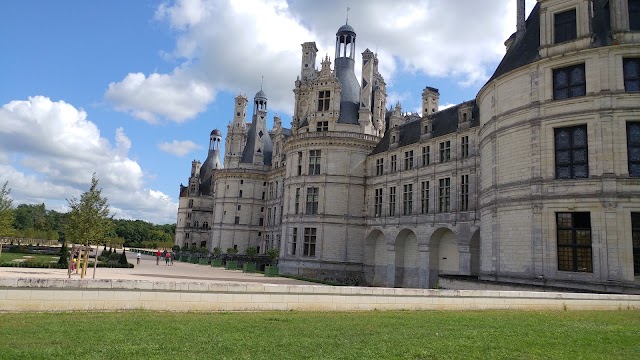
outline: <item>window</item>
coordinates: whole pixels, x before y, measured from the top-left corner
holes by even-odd
[[[292,236],[291,251],[291,255],[296,255],[297,245],[297,228],[293,228],[292,231]]]
[[[640,29],[640,0],[628,0],[629,18],[630,30],[633,31],[639,31]]]
[[[316,228],[304,228],[304,235],[303,254],[304,256],[313,257],[315,256],[316,244]]]
[[[306,214],[318,214],[319,191],[319,188],[315,187],[309,187],[307,189],[306,210]]]
[[[375,189],[374,202],[374,216],[377,217],[381,217],[382,215],[382,208],[383,194],[383,190],[384,189],[380,188],[379,189]]]
[[[189,199],[188,204],[188,208],[193,208],[194,201],[192,200],[194,199]]]
[[[396,187],[390,187],[389,190],[389,216],[395,216],[396,198]]]
[[[557,100],[583,96],[586,94],[585,64],[580,64],[572,66],[553,70],[553,99]]]
[[[566,213],[556,213],[557,229],[558,271],[588,272],[592,272],[592,247],[590,212],[568,212]]]
[[[259,226],[263,226],[264,224],[264,218],[260,217],[262,218],[259,218]]]
[[[576,39],[577,37],[576,12],[576,8],[553,15],[555,24],[554,31],[554,37],[555,43],[559,43]]]
[[[584,125],[573,127],[555,129],[555,147],[556,175],[556,179],[563,179],[588,178],[588,162],[587,139],[587,127]]]
[[[191,184],[190,187],[190,195],[195,195],[196,193],[196,184]]]
[[[240,218],[239,216],[235,216],[234,224],[238,225],[240,222]]]
[[[239,190],[239,198],[242,198],[243,196],[243,190]]]
[[[318,106],[317,110],[320,111],[325,111],[329,110],[330,100],[330,91],[326,90],[327,91],[321,91],[319,92],[318,101]]]
[[[208,229],[209,227],[208,222],[204,222],[202,226],[204,229]]]
[[[439,212],[443,213],[444,212],[450,212],[450,178],[439,179]]]
[[[422,166],[425,166],[430,165],[430,146],[426,146],[422,147]]]
[[[328,121],[318,121],[316,131],[320,132],[324,131],[324,132],[328,131]]]
[[[262,194],[261,199],[264,200],[266,195],[266,192],[262,192]]]
[[[297,171],[297,175],[300,176],[301,174],[302,164],[302,160],[303,156],[302,152],[298,152],[298,160]]]
[[[192,214],[193,213],[189,212],[187,214],[187,219],[191,219]]]
[[[310,150],[309,153],[309,175],[319,175],[320,173],[321,150]]]
[[[446,142],[442,142],[439,144],[440,148],[440,162],[442,163],[446,162],[450,160],[450,141],[444,141]]]
[[[407,151],[403,154],[405,155],[404,162],[404,170],[409,170],[413,169],[413,154],[414,154],[413,150],[409,150],[411,151]]]
[[[406,184],[404,185],[403,186],[403,215],[411,215],[412,213],[412,198],[413,194],[412,189],[412,184]]]
[[[429,181],[422,181],[421,184],[421,213],[426,215],[429,211]]]
[[[469,137],[467,136],[463,136],[461,139],[461,157],[463,158],[467,158],[469,155]]]
[[[243,180],[240,180],[240,184],[242,185],[243,184]]]
[[[640,91],[640,58],[632,58],[628,59],[623,59],[623,71],[625,91],[628,92],[636,92]]]
[[[627,139],[628,157],[628,161],[629,175],[633,177],[640,177],[640,122],[627,122]]]
[[[190,237],[190,233],[186,232],[188,233],[185,233],[185,239],[189,239]]]
[[[468,211],[469,207],[469,175],[462,175],[461,177],[460,198],[460,211]]]
[[[393,172],[395,172],[397,169],[397,155],[391,155],[391,164],[390,162],[391,167],[390,171]]]
[[[264,207],[261,207],[260,210],[261,213],[265,212],[264,211]]]
[[[237,211],[241,211],[241,205],[237,205]]]
[[[271,225],[271,217],[272,211],[271,213],[271,208],[268,208],[267,211],[267,226]]]
[[[300,195],[300,188],[296,188],[295,195],[295,201],[294,208],[295,214],[299,214]]]
[[[198,221],[194,221],[193,223],[193,227],[196,228],[200,227],[199,226],[199,222]]]
[[[384,158],[378,158],[380,159],[376,159],[376,175],[378,176],[383,174],[384,172]]]
[[[631,213],[632,231],[632,242],[633,252],[634,274],[636,276],[640,276],[640,213]]]

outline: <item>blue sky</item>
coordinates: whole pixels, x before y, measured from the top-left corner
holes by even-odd
[[[116,216],[160,223],[175,223],[179,183],[186,183],[192,159],[205,160],[209,131],[218,127],[225,136],[227,123],[232,119],[232,98],[240,92],[252,99],[264,76],[264,89],[269,99],[269,120],[278,112],[287,128],[293,108],[293,85],[300,68],[300,43],[316,40],[319,57],[332,56],[335,31],[346,21],[345,1],[226,0],[140,1],[109,0],[83,1],[15,1],[0,2],[0,182],[9,181],[15,203],[45,203],[51,210],[66,211],[66,200],[88,189],[92,173],[96,173]],[[440,89],[440,107],[473,99],[504,54],[504,41],[515,29],[515,0],[350,1],[349,23],[357,33],[356,46],[360,54],[366,47],[379,54],[381,72],[388,84],[388,106],[400,101],[404,111],[419,111],[422,88],[430,86]],[[527,0],[527,14],[536,2]]]

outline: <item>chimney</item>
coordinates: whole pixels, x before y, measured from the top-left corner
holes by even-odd
[[[517,22],[516,41],[517,41],[524,35],[525,29],[525,0],[516,0],[517,2]]]

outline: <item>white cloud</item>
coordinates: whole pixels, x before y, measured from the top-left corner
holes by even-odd
[[[137,162],[129,158],[128,153],[132,145],[123,128],[117,128],[115,135],[115,146],[102,136],[96,125],[87,119],[87,112],[62,101],[55,102],[43,96],[34,96],[25,101],[13,101],[0,107],[0,153],[5,160],[0,165],[0,182],[9,181],[14,199],[20,203],[48,203],[59,208],[66,198],[76,197],[89,188],[91,177],[94,172],[112,206],[124,209],[137,218],[155,222],[174,222],[177,206],[170,198],[144,188],[143,171]]]
[[[439,105],[438,110],[439,111],[440,111],[456,106],[457,104],[448,103],[446,104]]]
[[[174,155],[180,157],[182,157],[191,152],[197,149],[201,149],[203,147],[189,140],[183,141],[174,140],[171,142],[165,142],[158,144],[158,148],[163,151]]]

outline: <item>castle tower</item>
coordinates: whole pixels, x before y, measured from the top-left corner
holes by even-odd
[[[241,163],[247,163],[257,165],[266,165],[270,166],[271,162],[273,145],[266,126],[267,104],[267,98],[262,89],[254,96],[254,103],[252,123],[247,136],[247,142],[242,155]]]
[[[427,116],[434,113],[438,111],[439,103],[439,90],[435,88],[430,87],[426,87],[423,91],[422,96],[422,109],[423,113],[422,116]]]
[[[359,125],[358,114],[360,107],[360,86],[355,75],[354,69],[355,63],[355,45],[356,33],[350,25],[346,24],[339,28],[336,35],[335,70],[341,86],[340,111],[338,123]]]
[[[374,68],[374,54],[368,48],[362,54],[362,78],[360,98],[359,121],[361,126],[365,127],[371,124],[372,118],[373,94]]]
[[[374,78],[373,91],[372,119],[375,128],[378,136],[383,136],[386,130],[385,116],[387,103],[386,84],[382,76],[378,70],[378,60],[377,55],[374,54],[373,61],[373,74]]]
[[[224,162],[227,168],[237,168],[246,142],[246,133],[247,131],[245,123],[246,115],[246,110],[248,102],[248,98],[242,94],[235,97],[234,106],[234,112],[233,121],[228,126],[227,136],[226,141]]]
[[[217,129],[214,129],[210,135],[210,141],[207,159],[205,161],[200,171],[200,192],[204,195],[210,195],[211,193],[212,177],[215,170],[224,168],[220,159],[220,144],[222,140],[221,132]]]
[[[301,43],[302,49],[301,74],[302,81],[306,80],[315,78],[315,71],[316,57],[318,50],[315,42],[306,42],[302,44]]]

